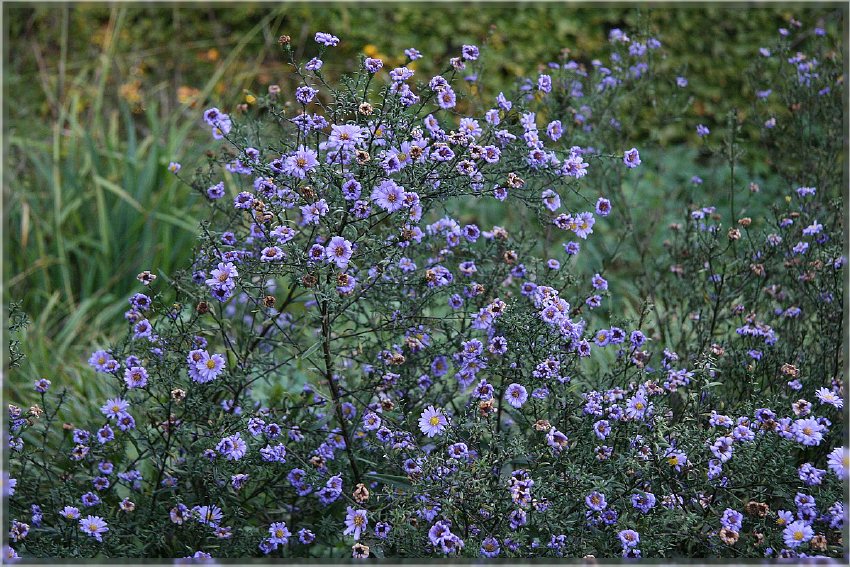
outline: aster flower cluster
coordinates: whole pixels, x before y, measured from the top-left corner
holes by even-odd
[[[197,562],[215,557],[503,557],[841,556],[845,513],[840,494],[849,472],[842,417],[845,394],[836,333],[830,329],[844,297],[836,281],[846,262],[834,238],[841,230],[822,177],[799,179],[799,189],[774,208],[776,221],[761,227],[718,204],[700,205],[671,227],[665,252],[652,258],[634,284],[648,301],[624,315],[621,287],[595,241],[633,223],[622,184],[634,183],[653,154],[641,156],[618,113],[629,89],[651,88],[661,41],[612,30],[604,63],[563,59],[504,93],[483,95],[456,81],[459,72],[483,70],[484,49],[464,44],[439,75],[418,78],[412,62],[423,55],[411,47],[400,67],[369,56],[333,89],[322,74],[323,58],[344,40],[323,31],[313,36],[318,55],[302,65],[288,39],[280,41],[300,84],[288,95],[272,88],[239,114],[208,108],[201,117],[223,148],[192,176],[174,171],[210,207],[191,269],[166,284],[142,273],[143,291],[130,297],[127,340],[91,354],[91,377],[114,388],[92,423],[56,427],[64,400],[45,378],[33,385],[44,407],[8,408],[12,468],[2,479],[12,510],[9,553],[174,556]],[[818,89],[835,63],[796,57],[793,89]],[[31,434],[58,437],[54,456],[30,447]],[[707,152],[719,132],[699,125]],[[685,77],[665,77],[678,91],[688,87]],[[485,206],[505,212],[496,225]]]

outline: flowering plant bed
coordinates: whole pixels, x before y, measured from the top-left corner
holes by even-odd
[[[486,49],[464,44],[440,76],[417,76],[417,49],[406,50],[407,64],[391,69],[369,56],[333,85],[323,73],[324,59],[342,39],[316,32],[317,57],[300,63],[285,35],[280,44],[301,84],[292,94],[273,86],[231,113],[209,107],[202,119],[222,148],[196,167],[170,163],[169,170],[210,203],[191,268],[176,274],[139,273],[139,291],[129,298],[127,338],[91,354],[91,377],[115,388],[107,400],[78,400],[37,381],[41,402],[31,409],[9,407],[10,462],[5,484],[11,521],[6,556],[179,558],[318,557],[841,557],[848,458],[843,413],[844,204],[842,194],[843,62],[830,37],[796,22],[754,58],[750,75],[758,88],[748,115],[732,112],[726,125],[695,125],[705,153],[723,161],[722,174],[677,223],[662,227],[664,244],[648,251],[638,235],[650,224],[636,201],[652,156],[629,138],[628,120],[638,112],[653,113],[660,125],[682,125],[688,80],[655,69],[665,50],[659,39],[612,30],[608,50],[592,61],[558,60],[508,93],[479,93],[475,78],[486,71]],[[735,165],[748,144],[766,144],[772,155],[770,183],[749,182]],[[84,402],[100,411],[89,423],[63,423],[63,407]],[[622,249],[636,256],[626,298],[614,279]],[[740,136],[745,122],[760,132],[756,141]]]

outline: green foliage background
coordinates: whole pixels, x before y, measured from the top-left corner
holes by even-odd
[[[833,33],[842,31],[844,10],[837,5],[799,6],[659,5],[649,9],[628,5],[568,5],[560,3],[254,3],[219,5],[5,4],[6,58],[3,78],[6,133],[4,200],[7,225],[4,304],[17,299],[33,322],[18,336],[24,359],[11,388],[18,401],[26,401],[31,381],[42,376],[95,397],[99,390],[84,362],[94,346],[102,346],[124,329],[122,314],[137,273],[147,268],[164,276],[186,265],[204,207],[166,172],[169,161],[191,164],[200,158],[211,142],[199,119],[202,109],[215,104],[229,112],[250,92],[263,92],[269,84],[289,85],[277,42],[280,34],[288,34],[302,57],[312,56],[314,31],[329,31],[343,39],[324,68],[332,75],[346,71],[362,52],[381,57],[390,65],[403,62],[403,49],[416,46],[425,56],[415,68],[423,76],[435,72],[467,42],[486,46],[487,72],[480,87],[493,96],[569,49],[569,57],[589,63],[613,27],[657,32],[669,56],[662,64],[689,79],[689,115],[715,130],[721,130],[729,108],[746,113],[744,70],[760,46],[772,41],[793,15],[810,30],[819,21]],[[695,173],[709,180],[722,174],[712,161],[700,158],[700,147],[691,124],[657,128],[649,114],[637,109],[634,143],[654,146],[643,160],[652,164],[633,189],[633,201],[676,219],[695,198],[686,181]],[[625,257],[607,275],[614,288],[628,288],[630,262]],[[757,154],[742,158],[754,181],[767,173]],[[495,223],[497,211],[477,210],[468,213]]]

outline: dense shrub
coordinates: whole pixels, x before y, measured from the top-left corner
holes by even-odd
[[[169,169],[210,202],[191,269],[175,274],[141,273],[139,292],[129,298],[127,339],[91,354],[92,378],[114,384],[114,397],[94,402],[103,415],[89,424],[62,424],[62,406],[76,402],[39,381],[40,405],[9,410],[11,555],[62,557],[416,557],[454,555],[472,557],[752,557],[841,556],[848,450],[843,446],[843,206],[839,170],[843,119],[840,52],[816,28],[809,37],[795,21],[754,63],[751,78],[772,97],[789,101],[787,114],[757,117],[782,187],[750,187],[734,171],[741,150],[739,117],[732,113],[725,134],[695,125],[707,152],[722,155],[730,170],[727,187],[711,187],[714,197],[669,229],[666,249],[646,252],[639,284],[645,299],[634,321],[613,309],[604,265],[583,255],[583,247],[603,223],[623,233],[615,246],[632,246],[627,227],[639,222],[616,199],[644,166],[628,125],[651,101],[653,121],[676,124],[687,93],[687,78],[657,71],[665,50],[659,39],[612,31],[608,49],[589,65],[565,58],[498,96],[478,90],[479,48],[467,44],[439,76],[428,77],[367,57],[335,86],[324,80],[321,61],[341,40],[318,32],[319,58],[299,63],[286,36],[280,40],[301,85],[291,94],[273,87],[233,113],[207,108],[202,118],[223,147],[195,169],[172,163]],[[479,226],[474,208],[494,199],[511,211],[509,226]],[[775,196],[772,216],[745,218],[748,198],[760,190]],[[812,147],[805,156],[792,141]]]

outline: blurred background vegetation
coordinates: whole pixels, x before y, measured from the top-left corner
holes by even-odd
[[[487,44],[487,72],[481,87],[494,95],[568,50],[571,58],[590,61],[606,42],[609,29],[646,30],[658,34],[668,55],[661,65],[688,77],[692,120],[714,127],[723,125],[728,108],[746,108],[749,94],[741,72],[759,48],[773,40],[792,15],[810,28],[818,23],[842,34],[842,10],[836,7],[782,6],[673,5],[661,7],[567,5],[559,3],[355,3],[345,4],[255,3],[214,5],[43,4],[3,6],[7,46],[3,80],[6,130],[4,200],[7,225],[4,304],[17,299],[32,322],[18,336],[24,359],[12,389],[19,400],[37,376],[75,386],[95,397],[99,389],[85,363],[90,351],[124,332],[125,299],[136,287],[135,275],[146,268],[165,275],[187,265],[205,207],[166,172],[170,160],[192,165],[210,145],[207,130],[201,126],[200,112],[212,104],[230,112],[250,92],[262,92],[273,82],[287,88],[287,72],[277,44],[280,34],[290,35],[300,57],[309,59],[316,47],[311,38],[315,31],[329,31],[343,39],[324,67],[330,75],[341,73],[363,53],[382,58],[390,66],[404,61],[403,49],[416,46],[426,57],[414,64],[424,77],[436,71],[466,43]],[[687,182],[694,173],[710,179],[712,163],[693,169],[700,145],[691,126],[658,133],[649,121],[638,118],[635,140],[651,139],[666,150],[657,154],[658,166],[640,179],[641,201],[680,214],[691,201]],[[758,174],[758,156],[750,156],[749,166]],[[608,279],[629,277],[614,270]]]

